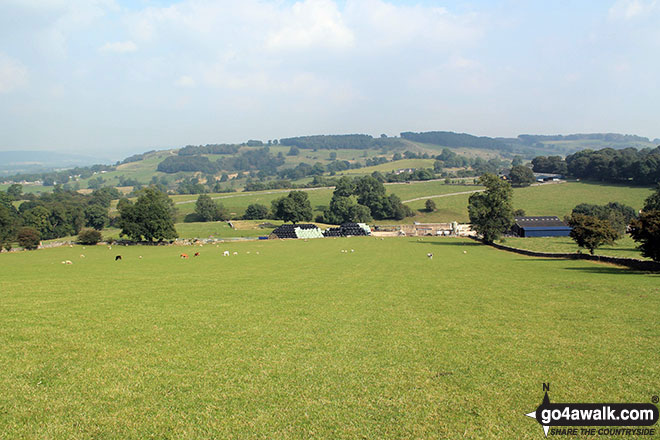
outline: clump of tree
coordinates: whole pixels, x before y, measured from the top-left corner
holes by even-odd
[[[221,221],[227,221],[230,217],[230,212],[220,203],[214,201],[209,195],[203,194],[197,198],[194,212],[199,220],[200,222]]]
[[[596,217],[588,215],[574,213],[567,217],[566,221],[572,228],[570,235],[573,240],[577,243],[579,247],[588,249],[592,256],[597,248],[605,244],[611,245],[621,236],[610,221],[600,219]]]
[[[244,214],[243,219],[248,220],[255,220],[264,219],[268,218],[269,214],[269,208],[261,204],[249,204]]]
[[[28,250],[32,250],[37,249],[40,243],[41,237],[39,232],[35,228],[29,227],[23,227],[18,230],[17,236],[17,240],[20,246]]]
[[[325,223],[334,224],[341,224],[347,222],[367,222],[372,220],[370,209],[367,207],[358,203],[357,198],[354,194],[356,189],[355,182],[349,177],[345,176],[338,179],[329,208],[325,210],[323,216],[319,220]]]
[[[632,221],[638,217],[637,211],[632,207],[615,202],[610,202],[605,205],[599,205],[583,203],[576,206],[572,209],[572,214],[580,214],[595,217],[601,220],[608,221],[619,234],[622,235],[626,232],[627,227]]]
[[[82,229],[78,235],[77,242],[84,245],[95,245],[102,240],[102,235],[100,231],[93,229]]]
[[[12,198],[4,192],[0,191],[0,247],[4,248],[8,250],[11,249],[11,243],[16,240],[16,235],[20,222],[19,214],[12,202]]]
[[[532,159],[533,171],[535,172],[542,173],[559,174],[563,175],[567,174],[568,170],[567,164],[561,156],[539,156]]]
[[[529,186],[535,182],[534,172],[530,168],[521,165],[517,165],[512,167],[509,174],[509,179],[513,187],[524,187]]]
[[[427,212],[433,212],[436,210],[436,206],[435,202],[431,199],[427,199],[425,203],[425,208]]]
[[[90,196],[71,191],[67,191],[57,186],[52,193],[43,194],[37,198],[22,203],[18,210],[20,224],[26,226],[35,228],[39,232],[42,239],[51,239],[78,234],[82,228],[86,226],[101,230],[109,223],[108,212],[110,201],[118,195],[117,190],[104,188],[94,191]]]
[[[402,203],[398,196],[392,194],[388,196],[382,181],[372,176],[366,176],[354,179],[345,176],[338,180],[329,208],[324,211],[322,218],[325,223],[338,224],[346,222],[368,222],[374,219],[389,219],[400,220],[414,214],[410,208]]]
[[[198,178],[194,177],[192,178],[186,178],[182,179],[179,183],[177,187],[177,194],[202,194],[207,192],[207,188],[202,184],[200,183]]]
[[[276,219],[280,219],[286,222],[298,223],[305,221],[311,221],[313,216],[311,205],[309,201],[307,193],[300,191],[292,191],[286,196],[272,201],[272,208],[271,208],[273,215]]]
[[[134,241],[160,241],[173,239],[178,237],[174,224],[175,209],[174,204],[167,194],[154,187],[147,187],[140,191],[137,201],[133,203],[127,199],[121,199],[118,205],[119,214],[118,224],[121,229],[120,236],[125,236]]]
[[[632,221],[630,227],[630,232],[631,236],[639,245],[640,250],[644,256],[652,259],[657,262],[660,262],[660,184],[658,184],[654,193],[646,199],[644,207],[638,219]]]
[[[471,224],[473,229],[482,236],[485,242],[491,243],[500,238],[502,234],[510,229],[514,221],[513,215],[512,200],[513,191],[509,183],[500,179],[493,174],[487,173],[480,177],[478,182],[487,188],[484,192],[472,194],[469,198],[468,210]]]

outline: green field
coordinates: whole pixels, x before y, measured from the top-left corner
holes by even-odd
[[[651,193],[651,189],[647,188],[618,185],[578,182],[569,182],[558,184],[550,184],[514,189],[513,204],[515,209],[523,209],[528,216],[538,216],[553,215],[562,218],[570,213],[573,208],[580,203],[603,204],[615,201],[631,206],[636,209],[641,209],[645,200]],[[437,221],[442,222],[455,220],[461,222],[468,222],[469,218],[467,209],[469,194],[448,197],[434,198],[438,211],[428,214],[421,212],[419,216],[420,221]],[[425,199],[407,204],[413,209],[420,210],[424,209]],[[473,186],[466,190],[479,188]]]
[[[398,161],[390,162],[378,165],[348,170],[337,173],[339,175],[347,175],[351,176],[360,175],[369,175],[377,171],[385,174],[397,170],[410,168],[414,169],[429,168],[433,169],[434,159],[403,159]]]
[[[414,182],[398,184],[386,184],[386,189],[388,194],[392,193],[396,194],[403,200],[408,200],[412,198],[468,191],[483,188],[475,185],[447,185],[442,181],[428,181],[424,182]],[[242,216],[249,204],[258,203],[270,207],[271,201],[287,195],[291,190],[276,190],[252,192],[244,192],[225,194],[209,194],[212,198],[221,203],[236,216]],[[306,190],[315,215],[322,213],[322,209],[329,205],[334,188],[315,188]],[[193,213],[198,195],[177,195],[171,197],[177,208],[177,217],[180,221],[188,214]],[[424,201],[422,201],[420,207],[424,207]],[[409,223],[413,220],[405,220]]]
[[[530,258],[496,250],[467,240],[354,238],[301,241],[255,241],[199,247],[72,247],[0,255],[0,340],[4,341],[0,356],[0,438],[133,438],[297,438],[368,439],[403,438],[536,439],[542,437],[541,426],[523,415],[541,404],[542,383],[551,382],[551,399],[566,402],[633,402],[650,400],[660,382],[660,327],[660,276],[589,262]],[[202,256],[183,261],[178,254],[197,252]],[[237,256],[221,257],[223,250],[239,252]],[[59,264],[68,258],[74,265]]]

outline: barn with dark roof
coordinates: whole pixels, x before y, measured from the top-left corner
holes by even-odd
[[[563,236],[567,236],[570,234],[571,228],[556,216],[542,216],[538,217],[515,217],[515,223],[512,228],[512,233],[520,237],[540,237]]]

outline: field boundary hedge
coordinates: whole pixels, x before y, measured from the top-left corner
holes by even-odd
[[[660,263],[648,260],[641,260],[632,258],[628,258],[605,256],[594,255],[582,253],[551,253],[526,250],[495,243],[485,243],[482,239],[470,237],[476,240],[495,248],[528,256],[569,259],[578,260],[585,260],[609,263],[643,271],[647,271],[660,272]]]

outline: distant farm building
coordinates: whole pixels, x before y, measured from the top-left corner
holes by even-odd
[[[567,236],[570,234],[571,228],[556,216],[544,216],[540,217],[515,217],[515,223],[511,230],[513,234],[522,237],[540,237],[563,236]]]
[[[553,181],[555,182],[564,179],[564,176],[560,174],[546,173],[534,173],[534,177],[537,182],[546,182]]]

